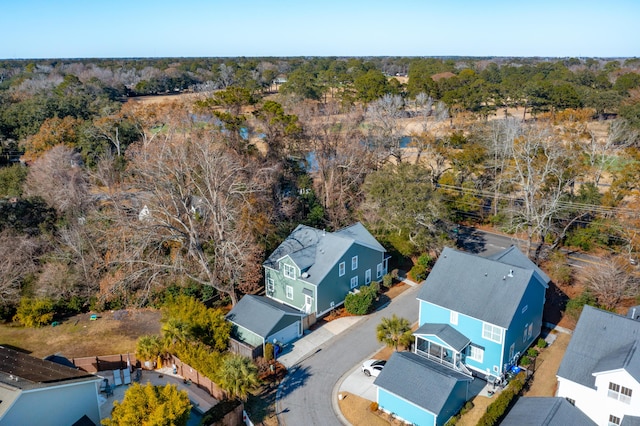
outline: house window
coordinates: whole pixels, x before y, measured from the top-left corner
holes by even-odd
[[[352,270],[356,270],[358,267],[358,256],[353,256],[352,259],[352,267],[351,265]]]
[[[339,265],[339,276],[341,276],[345,275],[345,262],[341,262]]]
[[[358,286],[358,278],[356,275],[355,277],[351,278],[350,285],[351,289],[352,289]]]
[[[469,346],[467,358],[481,363],[483,362],[484,350],[483,348],[473,344],[470,344]]]
[[[285,264],[283,266],[283,272],[285,277],[288,278],[294,279],[296,278],[295,271],[295,267],[291,265]]]
[[[524,344],[527,340],[528,336],[528,325],[529,324],[525,325],[523,336],[523,342]]]
[[[533,323],[531,323],[529,324],[528,333],[528,337],[531,338],[533,334]]]
[[[450,323],[453,325],[457,325],[458,323],[458,312],[452,311],[450,311]]]
[[[293,299],[293,288],[294,287],[286,285],[286,297],[289,299]]]
[[[608,397],[619,400],[627,404],[630,404],[632,393],[631,389],[612,382],[609,382]]]
[[[621,419],[613,415],[610,415],[608,425],[611,426],[615,426],[620,425],[621,421]]]
[[[502,338],[501,329],[498,327],[488,323],[483,323],[483,338],[490,340],[497,343],[502,343]]]
[[[575,406],[575,400],[567,397],[568,398],[565,398],[570,404]]]
[[[267,292],[270,293],[274,293],[274,282],[273,278],[267,278]]]
[[[371,283],[371,269],[367,269],[365,272],[365,284],[367,285]]]
[[[522,309],[521,313],[523,314],[527,311],[528,307],[528,305],[525,305]]]
[[[377,274],[376,272],[377,279],[381,278],[383,274],[383,265],[384,264],[380,263],[378,264],[377,265]]]

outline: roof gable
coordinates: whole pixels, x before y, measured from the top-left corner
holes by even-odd
[[[251,295],[245,295],[227,315],[226,319],[231,322],[248,330],[258,335],[264,339],[274,333],[298,320],[306,314],[267,297]]]
[[[539,285],[537,280],[532,280],[534,271],[498,261],[459,251],[449,248],[445,248],[434,266],[425,283],[419,291],[418,299],[426,301],[445,308],[504,328],[508,328],[531,281]]]
[[[266,267],[278,270],[280,261],[287,256],[294,262],[301,272],[307,272],[304,280],[317,286],[324,279],[331,269],[335,267],[338,262],[352,245],[357,244],[384,253],[385,250],[366,229],[362,224],[357,223],[333,233],[328,232],[303,225],[298,225],[294,230],[274,251],[263,264]]]
[[[384,368],[374,382],[376,386],[401,397],[437,415],[445,405],[457,384],[463,381],[469,382],[473,379],[411,352],[394,352],[387,362]]]
[[[534,272],[534,276],[547,288],[550,281],[551,281],[550,277],[514,245],[513,245],[506,249],[493,255],[486,257],[489,259],[495,260],[505,264],[519,267],[525,269],[532,269]]]
[[[640,341],[640,322],[629,318],[595,308],[588,305],[584,307],[557,373],[557,376],[595,389],[595,378],[594,373],[623,369],[640,383],[640,366],[638,348]]]
[[[414,332],[413,335],[421,335],[425,336],[430,335],[438,337],[442,341],[458,352],[461,352],[471,341],[471,340],[448,324],[425,323]]]

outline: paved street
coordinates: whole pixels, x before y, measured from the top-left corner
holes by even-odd
[[[408,289],[391,301],[389,305],[364,318],[357,324],[318,347],[315,353],[304,359],[290,369],[289,373],[281,385],[278,393],[277,410],[280,423],[286,425],[343,425],[334,396],[334,388],[342,376],[361,364],[362,360],[373,356],[381,347],[375,336],[375,330],[382,317],[389,317],[394,314],[406,318],[412,323],[418,319],[418,304],[416,297],[420,285]]]

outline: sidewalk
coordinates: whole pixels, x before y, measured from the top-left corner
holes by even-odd
[[[278,356],[277,361],[284,365],[288,370],[303,359],[318,351],[321,346],[335,336],[343,332],[352,326],[363,320],[365,316],[351,316],[349,317],[344,317],[331,321],[312,331],[306,330],[304,336],[288,346],[283,354]]]

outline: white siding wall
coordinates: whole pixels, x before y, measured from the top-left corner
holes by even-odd
[[[640,416],[640,384],[633,379],[629,374],[624,371],[614,373],[602,374],[596,377],[596,384],[597,390],[592,389],[562,378],[558,376],[558,387],[557,396],[575,400],[575,406],[582,411],[595,422],[599,425],[608,425],[609,415],[613,415],[621,419],[625,415]],[[613,382],[631,389],[633,393],[631,403],[627,404],[608,397],[608,392],[609,382]]]

